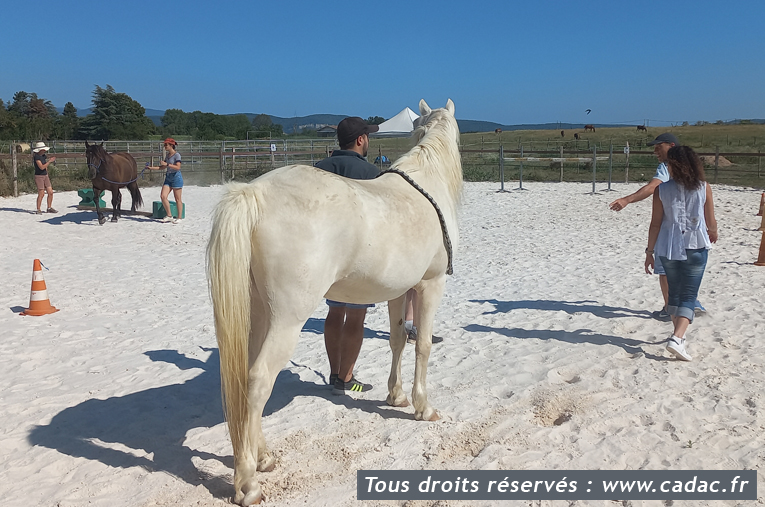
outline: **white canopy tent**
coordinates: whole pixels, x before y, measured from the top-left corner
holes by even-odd
[[[370,135],[373,137],[409,137],[414,130],[413,123],[420,116],[407,107],[393,117],[379,125],[379,131]]]

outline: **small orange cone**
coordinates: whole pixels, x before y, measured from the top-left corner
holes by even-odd
[[[763,216],[765,213],[765,192],[763,192],[761,196],[761,200],[758,214],[755,216]]]
[[[760,246],[759,251],[758,259],[754,264],[758,266],[765,266],[765,232],[764,232],[762,237]]]
[[[32,281],[29,308],[25,309],[20,315],[40,316],[60,311],[51,305],[48,297],[47,290],[42,271],[42,268],[40,260],[35,258],[33,266],[33,277]]]

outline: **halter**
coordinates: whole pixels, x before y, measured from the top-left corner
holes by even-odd
[[[443,214],[436,202],[434,198],[430,195],[407,174],[401,170],[392,168],[381,172],[375,177],[375,179],[387,173],[394,173],[400,176],[423,195],[427,198],[434,208],[438,216],[444,239],[444,243],[447,253],[448,261],[446,274],[451,275],[453,274],[452,258],[452,246]]]
[[[102,175],[100,175],[101,179],[106,182],[118,185],[127,185],[136,181],[139,177],[142,178],[145,171],[148,166],[148,162],[141,172],[137,177],[129,181],[125,182],[118,182],[112,181],[106,178]],[[104,159],[99,156],[99,162],[98,166],[94,166],[93,164],[89,162],[87,163],[88,167],[93,167],[96,172],[96,176],[99,176],[99,170],[104,160]]]

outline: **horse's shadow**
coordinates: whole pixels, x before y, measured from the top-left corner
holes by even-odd
[[[106,465],[118,468],[141,467],[147,470],[166,472],[194,486],[203,485],[216,499],[229,497],[232,485],[227,478],[199,471],[191,460],[196,457],[206,460],[215,459],[233,470],[233,457],[229,455],[221,456],[187,447],[183,443],[189,430],[196,428],[209,428],[224,422],[220,392],[220,377],[218,348],[202,350],[213,352],[206,361],[190,358],[172,350],[149,351],[145,353],[151,360],[170,363],[182,370],[198,368],[202,373],[184,383],[168,385],[105,399],[90,399],[57,413],[48,425],[34,426],[28,436],[29,443],[56,450],[69,456],[99,461]],[[313,396],[322,397],[336,404],[377,413],[385,418],[413,418],[393,408],[385,410],[385,401],[355,400],[347,396],[333,396],[328,385],[301,380],[299,375],[284,368],[277,377],[273,392],[265,406],[263,415],[268,416],[281,410],[299,396]]]
[[[221,456],[189,448],[183,444],[189,430],[202,427],[212,427],[224,422],[220,392],[218,349],[203,349],[213,352],[205,362],[190,358],[170,349],[145,352],[151,360],[172,363],[182,370],[198,368],[202,373],[183,383],[169,385],[105,399],[91,399],[59,412],[48,425],[35,426],[27,437],[30,444],[54,449],[66,455],[99,461],[109,466],[123,468],[138,466],[148,470],[166,472],[194,486],[203,485],[214,497],[224,498],[230,495],[231,484],[226,478],[202,473],[193,464],[192,457],[217,460],[233,469],[233,456]],[[309,394],[313,385],[314,394],[324,391],[323,386],[301,381],[298,375],[283,369],[277,378],[273,394],[266,405],[264,415],[273,414],[291,402],[295,396]]]
[[[493,299],[486,300],[470,300],[470,302],[477,303],[488,303],[494,305],[494,310],[485,312],[484,315],[502,313],[508,313],[514,310],[523,309],[527,309],[549,311],[561,311],[571,314],[586,312],[602,318],[638,317],[637,318],[649,319],[653,318],[651,312],[644,310],[635,310],[624,308],[594,304],[596,301],[589,300],[566,302],[568,301],[537,300],[501,301]]]

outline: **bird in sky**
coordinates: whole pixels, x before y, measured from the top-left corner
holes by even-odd
[[[591,111],[591,109],[586,109],[586,113],[589,115]]]

